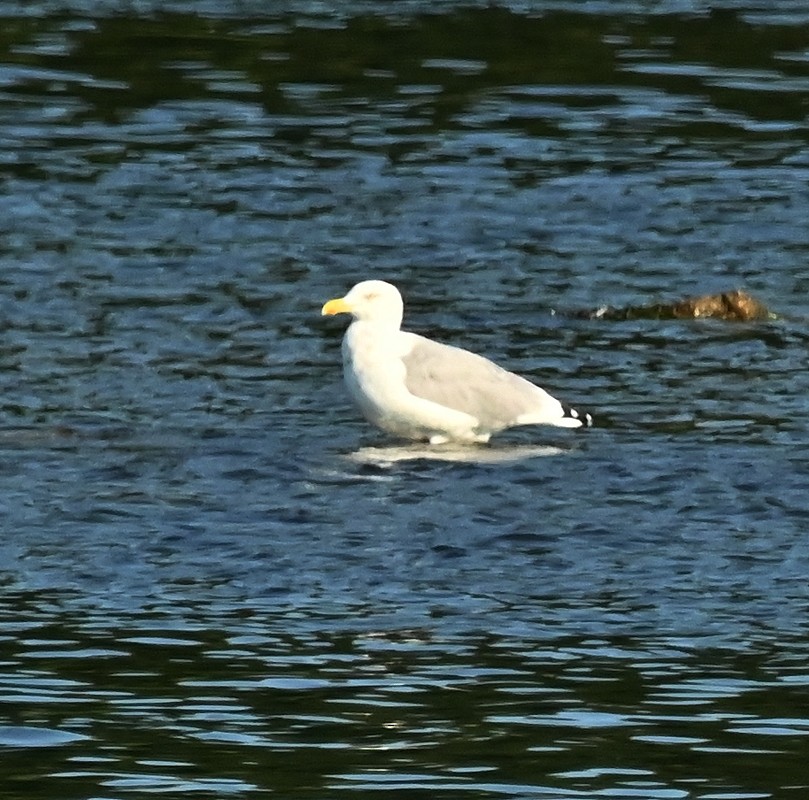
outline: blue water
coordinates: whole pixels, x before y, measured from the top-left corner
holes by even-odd
[[[809,21],[801,3],[727,4],[711,14],[679,4],[500,5],[347,3],[339,14],[317,5],[195,3],[119,8],[104,3],[0,5],[4,33],[0,75],[0,420],[0,798],[423,796],[735,800],[806,797],[809,571],[806,435],[809,158],[806,135]],[[320,305],[366,276],[392,280],[404,292],[408,328],[488,355],[594,415],[597,426],[587,431],[528,429],[505,433],[470,456],[398,443],[364,422],[342,388],[339,347],[344,321],[320,318]],[[765,323],[583,319],[571,311],[660,301],[739,287],[753,293],[775,313]]]

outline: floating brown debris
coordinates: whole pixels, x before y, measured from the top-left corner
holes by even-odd
[[[745,291],[738,289],[721,293],[688,298],[673,302],[665,302],[619,308],[604,306],[596,309],[577,312],[573,315],[581,318],[614,320],[651,319],[664,320],[710,318],[732,321],[757,321],[775,319],[776,315],[769,310],[765,305]]]

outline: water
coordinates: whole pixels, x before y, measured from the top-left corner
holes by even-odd
[[[338,15],[321,4],[197,3],[2,3],[3,56],[0,62],[0,357],[3,378],[0,477],[0,798],[280,797],[613,798],[730,800],[806,797],[809,725],[807,372],[809,18],[802,3],[728,3],[711,14],[688,3],[503,4],[346,3]],[[395,281],[405,292],[410,329],[486,353],[595,415],[593,430],[507,432],[472,458],[400,445],[368,427],[348,403],[338,365],[342,322],[319,318],[321,302],[371,275]],[[751,291],[779,315],[767,323],[600,321],[568,317],[565,311],[673,298],[738,287]]]

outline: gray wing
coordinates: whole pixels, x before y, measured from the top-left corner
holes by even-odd
[[[483,428],[492,430],[501,429],[516,424],[519,416],[541,412],[546,408],[550,416],[561,415],[561,405],[541,388],[476,354],[414,335],[416,342],[411,351],[403,360],[406,370],[405,386],[411,394],[476,417]]]

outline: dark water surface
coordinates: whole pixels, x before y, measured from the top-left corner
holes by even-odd
[[[381,797],[742,800],[809,797],[809,458],[807,454],[809,229],[809,13],[804,2],[668,3],[345,3],[199,3],[0,2],[0,488],[0,798]],[[319,318],[321,302],[367,276],[391,279],[405,291],[411,328],[486,353],[594,413],[598,426],[587,432],[528,430],[505,435],[467,460],[437,460],[398,446],[360,421],[342,389],[338,361],[342,322]],[[565,310],[653,301],[744,286],[778,313],[777,320],[751,323],[574,320]]]

